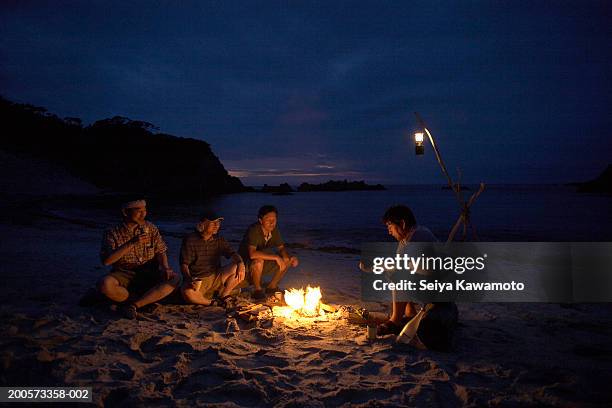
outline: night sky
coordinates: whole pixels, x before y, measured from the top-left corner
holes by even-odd
[[[44,106],[57,115],[83,118],[84,123],[119,115],[156,124],[162,132],[206,140],[230,172],[251,184],[349,179],[392,184],[444,182],[428,144],[425,156],[416,157],[409,137],[416,125],[412,112],[419,111],[429,125],[453,174],[461,166],[465,182],[514,183],[561,182],[593,178],[612,161],[612,7],[609,1],[503,1],[461,2],[412,1],[392,2],[206,2],[98,1],[62,2],[3,1],[0,7],[0,93],[10,100]]]

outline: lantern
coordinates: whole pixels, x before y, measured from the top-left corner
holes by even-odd
[[[415,147],[415,151],[416,155],[423,155],[424,153],[424,133],[420,131],[418,131],[414,133]]]

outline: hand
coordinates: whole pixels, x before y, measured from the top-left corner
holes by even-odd
[[[173,279],[175,276],[175,274],[171,267],[167,266],[163,266],[159,268],[162,273],[162,277],[166,280],[168,281]]]
[[[127,242],[131,245],[142,244],[143,244],[146,242],[147,238],[147,234],[143,233],[140,234],[135,236]]]
[[[276,256],[275,261],[281,270],[285,269],[286,264],[283,258],[279,256]]]
[[[358,265],[359,269],[363,272],[369,273],[372,272],[371,268],[368,268],[364,263],[360,261]]]
[[[241,281],[245,279],[246,271],[245,264],[242,262],[240,262],[237,266],[236,270],[236,274],[235,276],[238,281]]]
[[[190,277],[188,282],[189,288],[189,289],[196,290],[197,290],[197,281],[192,277]]]
[[[299,265],[299,261],[297,257],[293,256],[289,258],[289,266],[293,267],[297,267]]]

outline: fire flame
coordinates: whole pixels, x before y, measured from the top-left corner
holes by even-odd
[[[325,313],[320,308],[321,301],[322,296],[320,287],[315,287],[307,286],[306,291],[302,288],[296,289],[285,290],[284,299],[288,307],[274,307],[274,314],[287,318],[292,317],[315,317]]]

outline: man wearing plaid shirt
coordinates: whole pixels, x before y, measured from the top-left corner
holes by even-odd
[[[114,302],[127,302],[131,292],[139,296],[136,300],[123,304],[121,310],[127,318],[135,318],[137,314],[137,309],[166,297],[180,284],[180,276],[173,271],[169,265],[166,253],[167,247],[156,226],[145,220],[147,212],[145,199],[125,203],[122,209],[123,217],[122,223],[106,231],[103,237],[100,256],[103,264],[107,266],[112,266],[112,270],[98,282],[98,290]]]
[[[207,212],[202,217],[200,221],[196,226],[196,231],[186,236],[182,243],[180,255],[180,262],[184,283],[181,291],[184,299],[189,303],[205,305],[211,305],[216,294],[220,306],[231,308],[233,304],[232,291],[245,277],[245,266],[242,258],[229,244],[224,238],[217,235],[223,218],[212,212]],[[221,256],[232,260],[229,264],[221,266]]]

